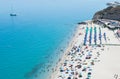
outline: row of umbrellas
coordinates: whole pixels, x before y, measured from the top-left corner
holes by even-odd
[[[101,32],[101,28],[99,26],[99,36],[100,44],[102,44],[102,39],[101,41],[102,36]]]
[[[95,46],[97,43],[97,34],[96,27],[94,27],[94,38]]]
[[[102,34],[104,35],[104,40],[107,41],[106,38],[106,33]]]
[[[90,31],[89,42],[91,46],[92,38],[92,28],[91,26]]]
[[[84,45],[86,45],[87,38],[88,32],[88,27],[86,27],[86,31],[84,39]]]
[[[92,26],[90,29],[89,41],[89,45],[93,44],[92,43],[92,32],[94,31],[94,42],[96,46],[97,44],[97,27],[94,27],[94,30]],[[86,31],[84,39],[84,45],[86,45],[87,39],[89,29],[90,28],[86,27]],[[99,28],[99,36],[100,44],[102,44],[102,34],[100,26]],[[105,42],[106,40],[106,33],[104,33],[103,35]]]

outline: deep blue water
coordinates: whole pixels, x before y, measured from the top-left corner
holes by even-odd
[[[74,31],[76,27],[76,23],[79,22],[86,20],[91,19],[94,13],[99,10],[104,8],[107,1],[108,2],[112,0],[84,0],[86,1],[80,0],[0,0],[0,79],[20,79],[31,78],[38,69],[42,69],[37,65],[49,63],[47,62],[56,59],[55,52],[59,52],[59,49],[64,48],[67,44],[67,42]],[[11,12],[15,12],[19,16],[13,17],[8,16]],[[42,75],[39,76],[43,77],[40,79],[44,79],[46,78]],[[34,73],[29,73],[32,72]]]

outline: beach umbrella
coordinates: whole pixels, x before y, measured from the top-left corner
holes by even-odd
[[[83,77],[82,76],[81,72],[79,75],[79,78]]]
[[[91,72],[88,72],[88,75],[91,75]]]
[[[71,79],[71,77],[66,78],[69,79]]]

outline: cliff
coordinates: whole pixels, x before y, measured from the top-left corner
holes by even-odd
[[[111,6],[109,7],[107,7],[107,8],[97,12],[98,13],[95,13],[94,17],[93,15],[93,20],[100,19],[104,19],[115,20],[120,21],[120,6],[113,7]]]

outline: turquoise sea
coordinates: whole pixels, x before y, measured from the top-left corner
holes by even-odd
[[[58,59],[62,53],[61,51],[64,50],[72,36],[74,31],[75,31],[76,25],[79,22],[86,20],[91,19],[93,15],[96,11],[100,10],[106,7],[106,3],[112,1],[110,0],[0,0],[0,79],[46,79],[45,77],[48,75],[48,71],[44,70],[50,65],[53,65]],[[18,15],[12,18],[9,14],[11,13],[15,13]]]

